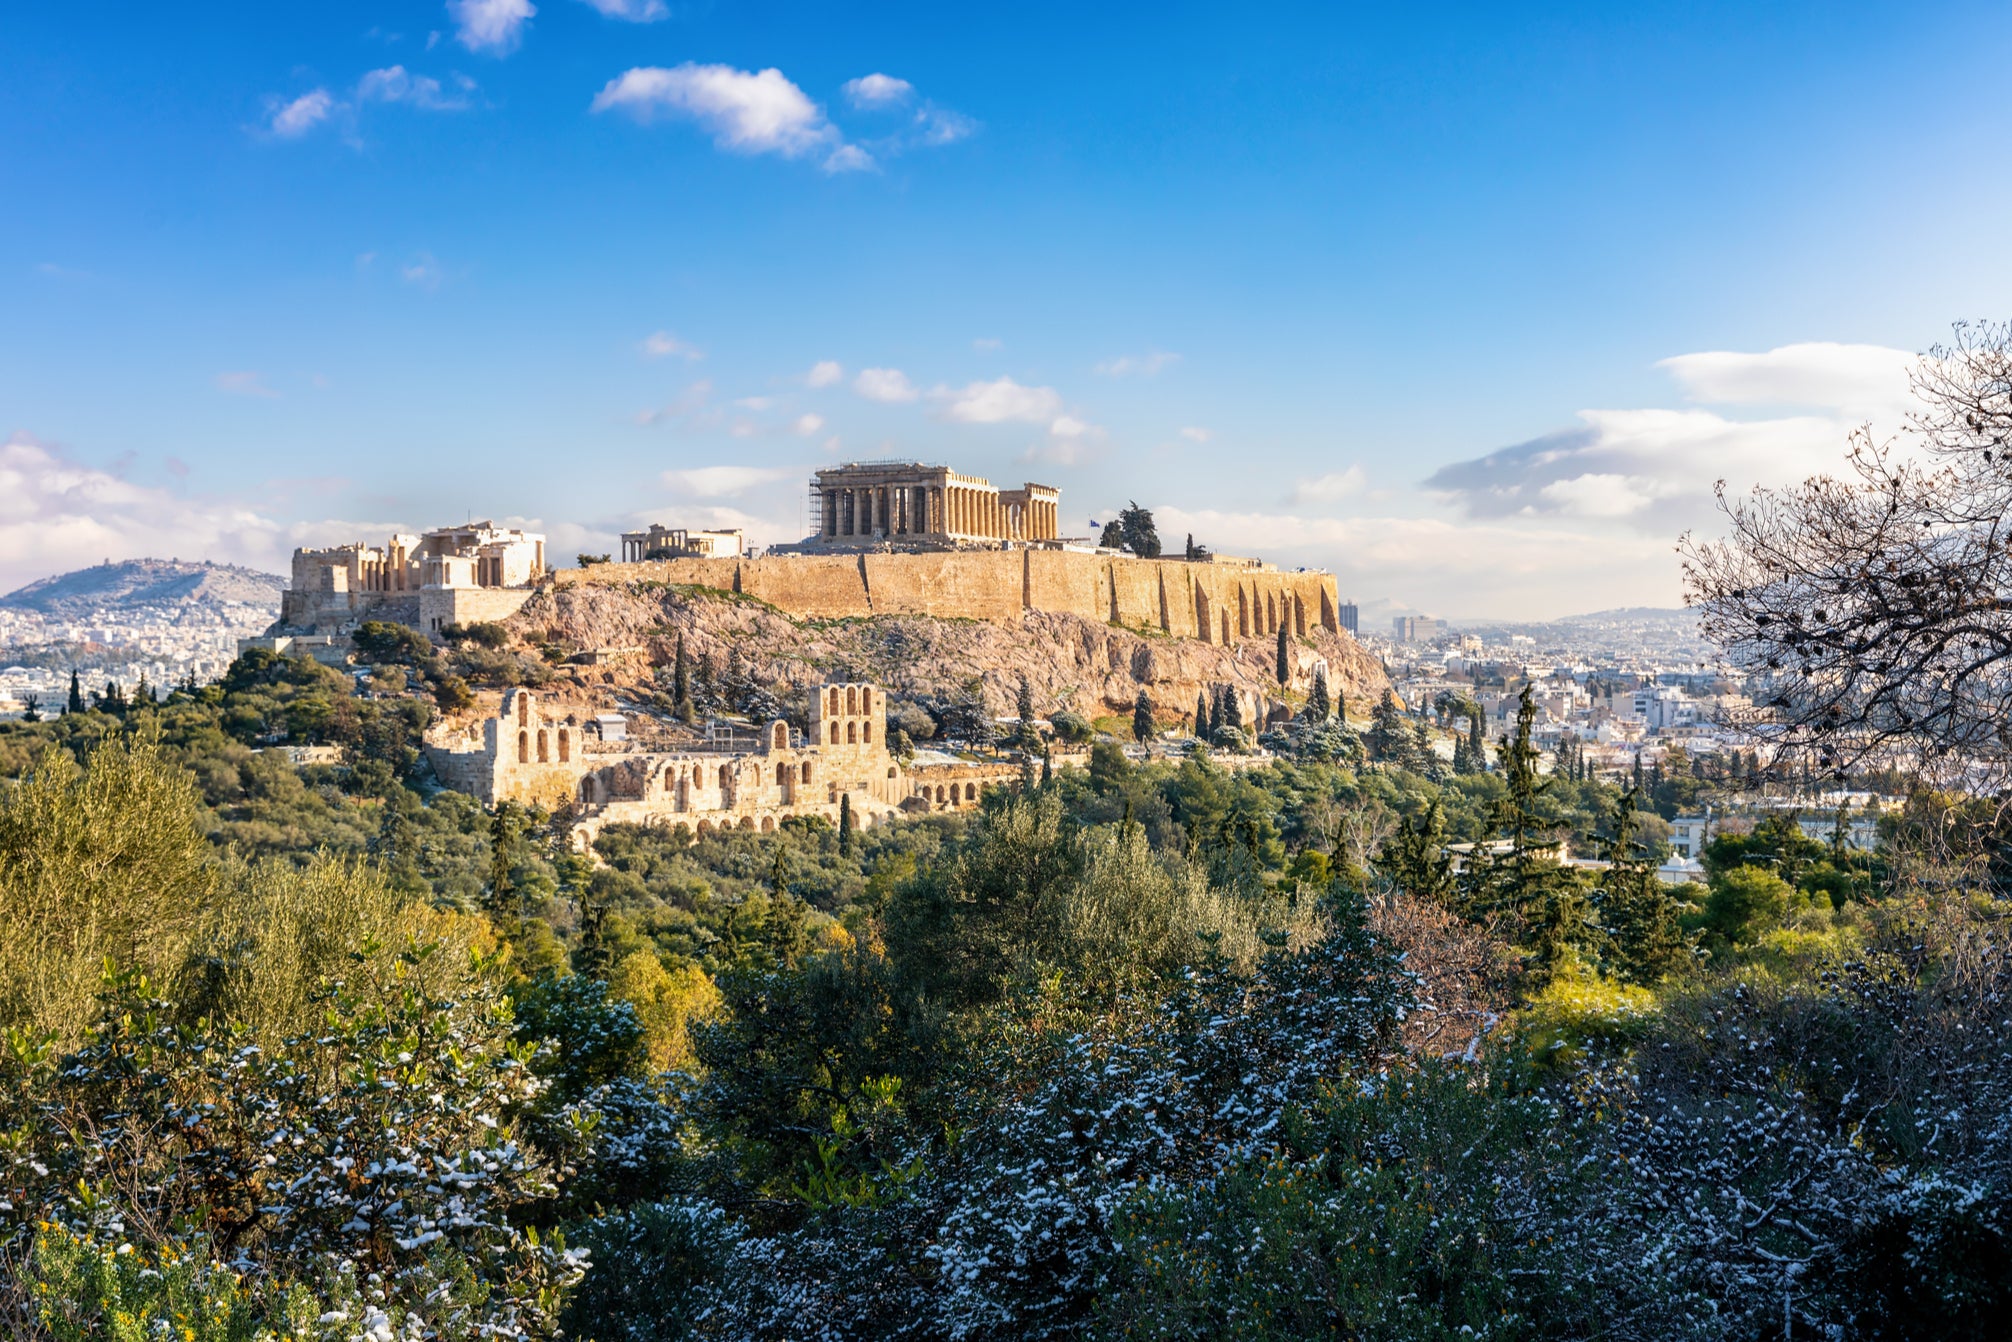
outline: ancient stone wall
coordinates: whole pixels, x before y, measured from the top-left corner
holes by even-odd
[[[1302,637],[1319,628],[1339,633],[1338,602],[1333,576],[1316,572],[1289,573],[1056,550],[1025,549],[848,555],[787,555],[754,560],[675,560],[656,563],[608,564],[558,573],[559,585],[621,585],[650,582],[707,587],[753,596],[793,615],[820,619],[906,614],[1012,622],[1028,611],[1051,611],[1224,645],[1273,636],[1281,626]]]
[[[534,588],[495,588],[462,587],[424,590],[418,594],[418,629],[433,635],[448,625],[501,621],[516,613],[534,592]]]

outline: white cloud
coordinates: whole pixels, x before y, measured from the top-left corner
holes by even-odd
[[[445,278],[443,270],[435,258],[429,253],[420,253],[400,268],[400,277],[402,281],[413,286],[429,290],[437,289]]]
[[[412,74],[400,64],[367,72],[358,83],[356,97],[361,102],[401,103],[429,110],[459,110],[469,106],[466,98],[446,95],[437,79]]]
[[[1140,356],[1122,356],[1103,361],[1094,366],[1094,371],[1101,375],[1113,377],[1137,376],[1150,377],[1179,360],[1180,356],[1173,353],[1154,351]]]
[[[815,388],[829,387],[840,383],[843,379],[844,374],[842,365],[836,361],[826,360],[815,363],[805,376],[806,385]]]
[[[1071,439],[1085,436],[1095,432],[1094,427],[1073,416],[1061,415],[1054,419],[1049,427],[1049,433],[1056,438]]]
[[[75,461],[59,448],[18,433],[0,443],[0,593],[44,577],[112,559],[176,556],[201,557],[282,572],[294,541],[285,526],[246,504],[226,499],[184,496],[169,490],[136,484],[116,474]]]
[[[910,82],[880,73],[875,73],[847,81],[841,88],[854,106],[864,108],[886,106],[904,101],[914,93],[914,87]]]
[[[973,338],[972,345],[973,349],[978,352],[995,352],[1003,348],[1003,341],[997,338],[985,337]]]
[[[815,436],[824,426],[825,422],[822,417],[814,413],[807,413],[798,417],[793,426],[794,432],[801,436],[806,437]]]
[[[603,16],[633,23],[647,23],[659,21],[669,16],[669,10],[662,0],[583,0]]]
[[[975,134],[980,125],[976,120],[952,110],[931,105],[918,110],[914,119],[919,142],[926,146],[938,146],[950,144]]]
[[[520,43],[524,26],[537,12],[529,0],[448,0],[447,11],[457,26],[457,40],[470,51],[506,55]]]
[[[665,471],[661,477],[664,483],[678,493],[699,498],[712,498],[737,496],[759,486],[786,478],[790,472],[777,469],[740,466],[712,466],[693,469]]]
[[[1783,404],[1833,408],[1853,416],[1898,416],[1912,407],[1907,376],[1918,357],[1902,350],[1870,345],[1810,342],[1782,346],[1762,353],[1716,351],[1682,355],[1660,361],[1657,366],[1668,370],[1693,401],[1710,404]]]
[[[887,403],[913,402],[920,394],[901,370],[890,368],[868,368],[862,370],[854,380],[854,389],[861,396],[870,400]]]
[[[1883,347],[1810,341],[1758,353],[1712,352],[1679,356],[1661,361],[1691,400],[1721,405],[1801,406],[1813,412],[1745,419],[1710,408],[1580,411],[1580,425],[1439,469],[1424,484],[1471,517],[1543,516],[1626,522],[1637,529],[1672,536],[1690,526],[1709,525],[1715,516],[1710,486],[1723,477],[1738,486],[1787,484],[1840,466],[1848,432],[1870,416],[1893,429],[1909,405],[1906,376],[1915,356]]]
[[[1181,437],[1197,443],[1207,443],[1213,439],[1213,432],[1207,428],[1199,426],[1188,426],[1180,429],[1179,433]]]
[[[1016,422],[1045,423],[1053,421],[1062,413],[1062,398],[1052,387],[1025,387],[1008,376],[989,382],[974,382],[959,390],[941,389],[934,394],[946,401],[945,417],[954,421],[968,423],[993,423]]]
[[[846,171],[872,165],[869,156],[844,142],[818,105],[776,68],[750,72],[723,65],[685,63],[673,68],[635,67],[609,82],[593,100],[593,112],[618,110],[646,123],[662,112],[689,118],[710,131],[719,147],[741,153],[776,153],[789,159],[819,152],[828,171]]]
[[[1366,482],[1364,473],[1360,465],[1352,465],[1345,470],[1299,481],[1292,492],[1292,501],[1301,504],[1333,503],[1360,493]]]
[[[336,102],[325,88],[317,88],[275,108],[272,113],[269,125],[273,134],[287,138],[296,138],[328,118],[336,106]]]
[[[264,384],[260,373],[253,371],[227,371],[216,375],[214,382],[218,389],[228,394],[265,399],[278,399],[279,393]]]
[[[770,408],[774,403],[773,398],[762,396],[749,396],[736,399],[734,405],[748,410],[761,411]]]
[[[703,358],[703,351],[666,331],[659,330],[646,337],[641,344],[642,353],[651,358],[678,357],[688,360],[697,360]]]

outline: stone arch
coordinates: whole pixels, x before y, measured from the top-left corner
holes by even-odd
[[[862,738],[862,743],[871,745],[873,725],[870,719],[865,721],[861,724]]]
[[[595,801],[596,780],[590,776],[581,780],[580,787],[580,794],[582,802],[591,804]]]
[[[854,713],[858,712],[858,690],[854,687],[848,687],[846,691],[846,713]]]
[[[549,743],[547,730],[541,727],[538,731],[536,741],[537,761],[542,764],[549,762]]]
[[[801,782],[805,784],[810,784],[813,780],[812,763],[809,761],[804,761],[801,765]]]
[[[751,831],[755,829],[755,823],[753,817],[747,816],[742,816],[739,821],[737,828],[744,830]]]
[[[895,779],[899,773],[895,765],[888,765],[886,777],[890,779]]]
[[[788,748],[788,728],[786,722],[778,721],[772,725],[771,734],[771,749],[782,750]]]
[[[829,690],[827,712],[835,717],[840,711],[840,690],[834,686]]]
[[[562,726],[558,731],[557,736],[558,759],[560,763],[570,763],[570,739],[568,730]]]
[[[711,835],[713,831],[713,827],[710,821],[706,820],[702,820],[697,823],[696,830],[696,835],[702,839]]]
[[[945,803],[945,790],[942,784],[938,784],[935,790],[935,800],[939,805]]]
[[[862,687],[860,694],[860,712],[868,714],[873,713],[873,690],[869,687]]]
[[[529,762],[529,736],[528,731],[520,730],[518,734],[518,763],[524,764]]]
[[[835,720],[830,723],[829,732],[829,744],[836,745],[839,741],[839,724]]]
[[[847,744],[857,744],[858,740],[858,725],[855,723],[847,723]]]
[[[965,800],[973,802],[977,801],[978,791],[977,783],[967,783],[965,789]]]
[[[519,690],[515,694],[517,717],[517,722],[520,727],[528,725],[529,696],[527,692]]]
[[[763,816],[759,825],[762,833],[770,833],[774,831],[775,827],[775,822],[773,816]]]

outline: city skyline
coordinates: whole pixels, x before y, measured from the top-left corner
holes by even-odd
[[[1155,510],[1163,538],[1334,570],[1344,594],[1449,616],[1529,619],[1677,600],[1675,536],[1711,522],[1710,482],[1777,483],[1837,464],[1853,426],[1900,427],[1908,363],[1958,319],[2004,311],[2009,275],[1984,235],[2002,186],[1962,170],[2003,116],[1987,106],[1952,118],[1948,96],[2001,63],[2012,21],[1983,7],[1785,7],[1760,18],[1728,6],[1514,18],[1476,7],[1425,25],[1363,10],[1280,9],[1267,24],[1198,10],[1017,10],[1013,20],[616,0],[455,0],[283,15],[239,5],[94,23],[61,9],[19,15],[0,40],[12,72],[0,164],[17,200],[0,229],[0,486],[0,591],[108,557],[193,555],[283,572],[291,549],[482,516],[548,534],[554,556],[608,551],[640,524],[743,527],[758,544],[799,539],[811,473],[850,460],[899,456],[1062,489],[1066,535],[1134,500]],[[1965,207],[1932,214],[1923,202],[1955,180]]]

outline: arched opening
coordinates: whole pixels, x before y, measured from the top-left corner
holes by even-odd
[[[778,787],[783,787],[789,780],[790,768],[787,764],[779,763],[775,767],[775,782]]]
[[[873,694],[871,688],[862,688],[860,698],[860,712],[868,714],[873,712],[872,700]]]
[[[518,734],[518,762],[521,764],[529,762],[529,733],[521,730]]]
[[[549,750],[548,733],[542,727],[537,734],[536,746],[538,762],[542,764],[549,762]]]
[[[742,830],[752,831],[755,827],[755,823],[752,817],[743,816],[739,821],[737,827]]]
[[[559,762],[566,763],[570,761],[570,743],[568,730],[564,728],[560,728],[557,735],[558,753]]]
[[[839,741],[839,724],[835,721],[830,723],[829,734],[829,743],[836,745]]]
[[[788,728],[786,723],[779,721],[773,724],[771,742],[772,749],[781,750],[788,748]]]
[[[858,693],[856,688],[848,687],[846,691],[846,712],[855,714],[858,710]]]
[[[847,723],[847,744],[857,744],[858,740],[858,727],[856,723]]]
[[[583,779],[580,786],[581,799],[585,803],[592,804],[595,800],[597,786],[595,778],[589,777]]]
[[[967,783],[965,789],[965,800],[972,802],[976,802],[978,794],[978,789],[976,783]]]
[[[899,773],[895,766],[891,765],[887,769],[886,776],[890,779],[895,779]]]
[[[945,803],[945,790],[943,786],[939,784],[935,790],[935,800],[939,805]]]
[[[767,833],[773,832],[775,827],[775,822],[773,817],[769,816],[764,816],[761,821],[760,827],[762,832]]]
[[[697,836],[702,839],[712,835],[713,829],[710,821],[701,820],[697,825],[696,830]]]
[[[839,705],[840,701],[839,697],[840,691],[834,687],[829,690],[827,712],[835,717],[840,711]]]
[[[872,724],[870,719],[862,723],[862,742],[866,744],[871,744],[872,738]]]
[[[808,784],[812,782],[812,764],[808,761],[804,761],[801,766],[801,780],[804,784]]]
[[[518,691],[515,696],[517,713],[517,720],[520,727],[528,725],[528,718],[529,696],[525,691]]]

